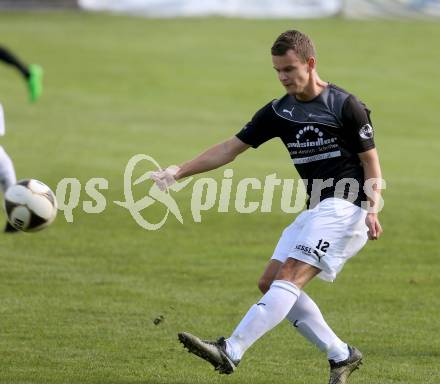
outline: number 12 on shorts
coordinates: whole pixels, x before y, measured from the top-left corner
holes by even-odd
[[[322,239],[320,239],[317,246],[316,245],[316,249],[323,251],[321,252],[326,252],[329,246],[330,246],[329,242],[325,241]]]

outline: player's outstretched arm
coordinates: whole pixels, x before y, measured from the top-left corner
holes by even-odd
[[[366,184],[370,179],[372,182],[372,192],[367,196],[370,206],[370,208],[366,218],[366,224],[369,230],[368,235],[370,240],[377,240],[383,231],[378,218],[378,213],[380,209],[381,200],[382,178],[381,169],[377,150],[374,148],[358,154],[364,171],[364,177]]]
[[[236,137],[234,135],[233,137],[225,141],[215,145],[202,153],[193,159],[180,165],[179,170],[176,175],[176,180],[189,176],[215,169],[231,162],[241,153],[250,147],[250,145],[246,144]]]
[[[246,144],[236,137],[234,135],[233,137],[208,149],[193,159],[184,163],[179,166],[171,166],[162,171],[155,172],[150,176],[157,184],[161,190],[165,189],[176,181],[185,177],[215,169],[231,162],[241,153],[250,147],[250,145]]]

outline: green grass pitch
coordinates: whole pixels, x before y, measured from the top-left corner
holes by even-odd
[[[126,210],[112,203],[123,198],[123,170],[129,158],[138,153],[150,154],[163,165],[183,162],[209,145],[235,134],[260,106],[283,93],[271,65],[269,47],[279,33],[293,27],[309,33],[317,44],[320,76],[356,94],[370,106],[387,187],[381,220],[385,231],[382,239],[369,245],[346,266],[334,285],[315,281],[307,289],[340,337],[359,347],[365,353],[365,364],[352,378],[352,384],[439,383],[439,265],[438,156],[440,149],[438,110],[440,23],[428,21],[264,21],[213,19],[189,20],[157,20],[76,13],[1,13],[0,18],[0,43],[10,47],[27,61],[41,64],[45,70],[45,94],[35,106],[27,103],[26,87],[16,72],[0,65],[0,99],[6,111],[7,135],[0,141],[14,160],[19,178],[32,177],[45,181],[54,188],[63,177],[77,177],[83,185],[93,176],[109,179],[106,210],[99,215],[85,214],[80,206],[73,211],[74,223],[68,224],[61,213],[52,228],[34,235],[0,236],[0,383],[161,383],[247,383],[306,384],[327,382],[327,360],[284,322],[250,349],[236,374],[221,378],[205,363],[184,352],[176,337],[178,331],[190,331],[207,338],[229,334],[250,306],[260,297],[256,283],[283,229],[294,217],[283,213],[275,203],[273,213],[246,214],[205,212],[199,225],[191,220],[188,190],[175,195],[185,220],[183,226],[172,216],[160,231],[146,231],[137,225]],[[297,177],[283,146],[276,139],[257,151],[249,150],[233,163],[235,177],[262,177],[274,172],[281,178]],[[224,171],[220,169],[209,175],[221,180]],[[165,319],[156,326],[152,321],[161,315]],[[158,207],[149,213],[158,216],[163,212]],[[82,191],[80,203],[90,198]]]

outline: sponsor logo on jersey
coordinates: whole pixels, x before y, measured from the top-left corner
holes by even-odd
[[[336,142],[337,140],[336,138],[324,139],[324,133],[318,128],[312,125],[308,125],[301,129],[296,136],[297,141],[292,143],[287,144],[288,148],[292,148],[317,147]],[[303,137],[307,134],[309,138]]]
[[[293,106],[291,110],[285,109],[284,108],[282,112],[285,113],[289,114],[291,117],[292,118],[293,118],[293,114],[294,110],[295,107]]]
[[[341,152],[337,143],[337,137],[325,138],[325,133],[313,125],[308,125],[299,130],[299,131],[296,135],[296,142],[292,142],[286,144],[293,159],[293,164],[304,164],[320,160],[332,158],[341,156]]]
[[[363,125],[359,131],[359,136],[363,139],[365,140],[373,138],[374,132],[373,127],[369,124],[365,124],[364,127]]]

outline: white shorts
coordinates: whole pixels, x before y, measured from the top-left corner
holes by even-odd
[[[312,209],[304,211],[284,230],[271,259],[277,260],[284,263],[289,257],[303,261],[320,269],[319,278],[326,281],[334,281],[337,275],[347,260],[354,256],[366,243],[368,239],[367,233],[368,229],[365,223],[367,211],[345,200],[337,198],[326,198]]]

